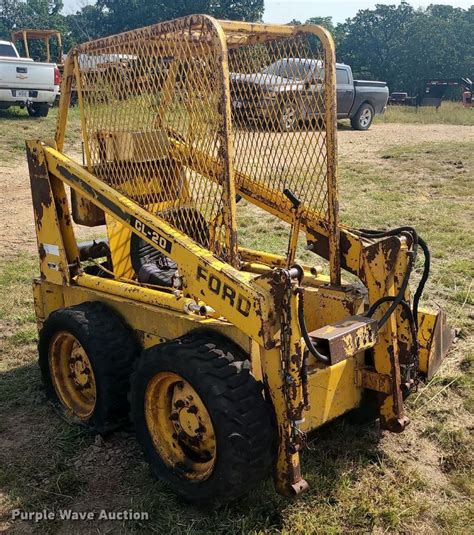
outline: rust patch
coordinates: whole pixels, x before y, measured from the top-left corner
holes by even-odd
[[[52,198],[49,179],[45,165],[39,161],[38,151],[34,149],[35,150],[27,150],[27,157],[30,174],[31,189],[33,206],[36,224],[39,230],[42,227],[43,207],[49,207],[52,202]]]
[[[324,353],[329,355],[332,365],[353,356],[359,352],[371,348],[376,344],[378,337],[378,329],[377,320],[363,316],[353,316],[343,320],[316,330],[309,333],[309,335],[321,349]]]
[[[46,252],[42,243],[41,243],[38,248],[39,255],[41,262],[46,258]]]
[[[386,271],[391,272],[394,268],[400,246],[400,242],[398,238],[393,237],[392,239],[381,241],[381,247],[385,261]]]

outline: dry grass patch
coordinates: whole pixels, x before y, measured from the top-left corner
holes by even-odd
[[[57,117],[58,108],[52,108],[46,118],[37,118],[33,119],[29,117],[26,111],[18,108],[11,108],[6,110],[0,110],[0,121],[1,125],[0,134],[0,164],[11,165],[14,161],[24,157],[25,151],[25,139],[34,139],[49,140],[54,139]],[[76,106],[69,109],[69,125],[66,137],[66,142],[72,144],[76,150],[80,149],[80,144],[78,140],[80,136],[80,129],[79,110]]]
[[[439,109],[432,107],[425,107],[421,108],[397,106],[388,106],[386,113],[375,120],[380,123],[395,123],[402,124],[406,123],[425,124],[442,124],[465,125],[474,125],[474,109],[467,109],[463,107],[462,103],[458,102],[444,101]]]

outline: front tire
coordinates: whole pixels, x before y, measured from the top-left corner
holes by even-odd
[[[45,322],[39,336],[39,364],[47,396],[57,406],[62,408],[68,416],[81,423],[94,432],[102,433],[119,426],[127,418],[129,409],[127,396],[130,376],[138,351],[132,333],[115,313],[101,302],[86,302],[79,305],[61,309],[51,313]]]
[[[272,422],[270,405],[263,398],[261,386],[250,373],[248,360],[239,347],[219,334],[197,332],[153,347],[144,352],[131,381],[131,410],[137,438],[155,475],[166,481],[175,492],[190,502],[215,506],[234,499],[246,493],[267,476],[274,459],[275,431]]]
[[[361,131],[367,131],[370,127],[373,121],[375,115],[375,111],[372,105],[365,103],[360,106],[360,107],[353,118],[351,118],[351,124],[353,129]]]

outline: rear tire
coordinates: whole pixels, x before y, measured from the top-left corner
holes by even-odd
[[[61,309],[51,313],[45,322],[39,336],[39,364],[47,396],[57,406],[65,409],[65,413],[95,432],[102,433],[119,426],[128,416],[129,406],[127,397],[130,375],[138,353],[138,348],[134,340],[132,331],[128,329],[120,318],[104,304],[99,302],[86,302],[79,305]]]
[[[48,115],[49,111],[49,105],[47,104],[33,104],[27,108],[28,113],[30,117],[36,118],[41,117],[45,117]]]
[[[131,380],[131,410],[137,438],[155,475],[166,481],[175,492],[190,502],[215,506],[233,500],[249,491],[268,475],[273,462],[277,433],[272,423],[272,407],[263,399],[262,386],[250,373],[247,357],[234,343],[217,333],[194,332],[172,341],[161,344],[144,351]],[[154,407],[169,407],[169,423],[164,422],[163,411],[160,419],[153,415]],[[191,428],[186,424],[190,411],[198,418]],[[179,396],[183,389],[189,394],[181,400]]]
[[[369,129],[373,121],[375,115],[375,111],[372,105],[368,103],[363,103],[360,107],[355,116],[351,118],[351,124],[353,129],[360,131],[365,131]]]

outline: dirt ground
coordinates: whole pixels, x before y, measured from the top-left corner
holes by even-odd
[[[0,165],[0,190],[2,194],[0,198],[0,257],[8,259],[24,253],[29,254],[36,252],[36,238],[35,234],[29,180],[28,168],[26,158],[16,162],[12,165]],[[84,240],[91,239],[105,231],[105,227],[91,229],[77,226],[76,230],[78,239]]]
[[[19,506],[35,510],[43,505],[50,508],[49,497],[77,511],[105,508],[109,510],[127,509],[154,510],[154,524],[76,523],[72,526],[77,533],[123,533],[127,532],[190,533],[325,533],[318,525],[338,526],[337,514],[343,514],[347,531],[366,532],[370,524],[354,516],[375,515],[373,532],[436,533],[467,533],[449,517],[449,510],[440,521],[436,513],[444,508],[447,495],[459,512],[470,499],[452,485],[445,467],[450,460],[442,446],[431,436],[437,432],[435,423],[443,421],[443,407],[436,405],[436,416],[431,420],[424,407],[434,393],[421,390],[414,411],[418,413],[422,434],[413,423],[403,435],[379,434],[375,431],[363,432],[336,426],[317,434],[313,448],[327,448],[324,454],[308,456],[305,467],[316,493],[328,483],[329,475],[316,475],[323,461],[327,470],[336,470],[338,484],[354,490],[361,500],[359,504],[349,503],[346,508],[355,508],[353,513],[332,508],[330,490],[327,504],[320,505],[314,521],[305,513],[312,511],[312,499],[321,500],[321,496],[309,494],[306,502],[288,502],[273,494],[269,482],[260,496],[253,496],[217,516],[201,514],[181,504],[158,482],[152,481],[131,432],[124,430],[102,439],[88,437],[62,423],[52,412],[39,388],[35,360],[34,333],[22,346],[14,319],[0,317],[0,344],[8,341],[8,358],[16,360],[20,375],[13,369],[3,373],[11,373],[12,394],[8,412],[3,412],[0,420],[1,450],[12,465],[4,467],[9,480],[0,482],[0,531],[19,533],[44,532],[46,526],[24,521],[12,523],[9,516],[12,509]],[[339,127],[339,153],[342,167],[349,165],[358,173],[358,166],[381,167],[391,165],[391,172],[398,173],[398,166],[380,157],[382,152],[412,145],[473,142],[474,126],[374,124],[368,132],[355,132],[344,126]],[[6,262],[21,255],[28,259],[27,269],[34,265],[36,248],[27,165],[23,158],[15,154],[10,161],[0,161],[0,258]],[[463,407],[463,396],[454,394],[447,418],[457,414],[459,428],[473,426]],[[379,513],[378,503],[363,503],[364,485],[375,502],[379,492],[393,501]],[[47,528],[50,533],[71,533],[71,524],[55,522]],[[362,472],[358,481],[351,476],[357,466],[374,465],[375,475]],[[100,230],[79,229],[79,238],[84,239],[96,235]],[[344,507],[344,493],[338,490],[339,507]],[[470,301],[470,286],[461,309],[465,314],[466,302]],[[14,388],[26,388],[22,399],[14,392]],[[461,356],[450,364],[452,369],[458,369]],[[405,493],[413,493],[413,504],[407,503]],[[401,162],[399,169],[402,175],[410,174]],[[22,491],[1,491],[2,485]],[[408,524],[403,524],[406,516],[410,518]],[[31,376],[33,387],[28,387]]]
[[[443,125],[397,124],[373,124],[369,130],[360,135],[354,135],[354,131],[350,127],[340,126],[338,132],[338,138],[339,144],[338,148],[340,158],[352,161],[363,161],[374,156],[382,149],[399,145],[408,146],[423,143],[467,142],[474,139],[474,126]]]
[[[338,149],[341,160],[356,163],[360,162],[369,163],[375,160],[379,162],[378,154],[382,149],[399,145],[406,145],[430,142],[461,142],[474,139],[474,126],[438,125],[422,125],[374,124],[369,131],[360,134],[356,133],[348,127],[340,126],[338,135],[339,145]],[[0,162],[0,190],[2,194],[0,198],[0,256],[8,259],[20,253],[32,253],[36,251],[36,246],[31,205],[28,170],[25,159],[14,158],[11,162],[4,163]],[[87,239],[100,233],[100,229],[90,230],[82,227],[78,234],[81,239]]]

